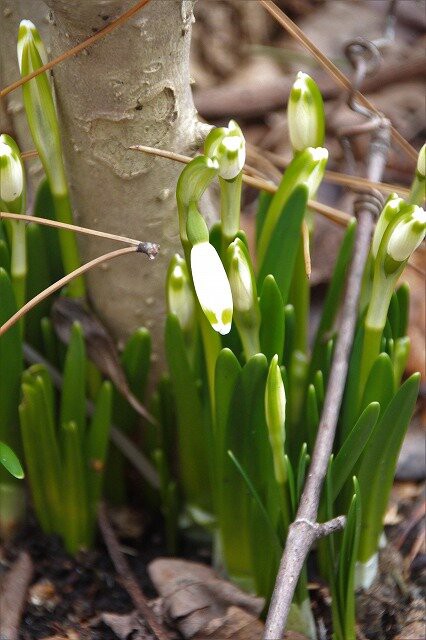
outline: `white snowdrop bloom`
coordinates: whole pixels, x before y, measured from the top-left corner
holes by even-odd
[[[386,251],[389,256],[397,262],[402,262],[407,260],[420,244],[425,237],[426,229],[426,212],[421,207],[413,206],[412,212],[403,216],[401,220],[397,223],[392,232],[388,241]]]
[[[231,120],[227,127],[216,128],[211,131],[207,137],[205,143],[205,154],[211,158],[216,158],[219,164],[219,175],[224,179],[231,180],[237,177],[244,167],[246,156],[246,150],[245,139],[240,127],[235,121]]]
[[[20,202],[24,194],[24,178],[22,164],[17,147],[12,138],[5,134],[0,135],[0,202],[2,209],[7,211],[11,210],[16,213],[17,206],[20,212]]]
[[[200,242],[193,246],[191,252],[191,269],[195,291],[203,311],[215,331],[223,335],[228,334],[231,328],[233,309],[231,289],[225,270],[218,254],[213,246],[207,242]]]

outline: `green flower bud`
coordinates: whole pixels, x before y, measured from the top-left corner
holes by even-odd
[[[426,212],[420,207],[414,205],[409,207],[410,211],[404,214],[394,227],[387,241],[386,252],[389,257],[396,262],[406,262],[423,240],[426,232]]]
[[[223,335],[228,334],[231,328],[233,308],[231,288],[224,268],[219,256],[214,247],[208,242],[198,242],[192,247],[190,257],[192,277],[197,298],[204,313],[215,331]]]
[[[195,302],[188,272],[185,260],[176,254],[170,262],[167,275],[167,303],[168,311],[176,315],[179,321],[181,328],[184,333],[188,333],[193,329],[195,322]]]
[[[58,194],[63,194],[67,192],[67,188],[62,159],[59,128],[50,83],[46,71],[23,85],[22,89],[25,109],[30,130],[53,193]],[[19,65],[22,77],[40,68],[47,59],[46,51],[39,34],[33,23],[28,20],[23,20],[19,26],[17,49]]]
[[[270,365],[266,384],[265,395],[265,413],[271,447],[273,455],[275,475],[278,483],[283,484],[286,479],[286,470],[284,449],[285,437],[286,396],[280,368],[278,364],[278,355],[274,355]]]
[[[323,100],[318,87],[314,80],[308,75],[302,72],[299,72],[290,93],[287,110],[290,139],[295,152],[302,151],[308,147],[320,147],[324,144],[325,130],[325,121]]]
[[[229,265],[228,271],[228,275],[232,293],[234,308],[234,312],[245,316],[249,315],[258,318],[258,303],[256,285],[252,264],[245,244],[238,238],[229,245],[227,252],[227,261]]]
[[[426,142],[422,147],[420,151],[418,156],[417,167],[417,174],[418,172],[419,177],[424,179],[426,175]]]
[[[26,194],[23,165],[19,149],[14,140],[7,133],[0,135],[0,207],[2,211],[13,213],[23,213],[25,209],[25,202]]]
[[[404,206],[404,202],[395,192],[389,196],[386,202],[377,222],[374,233],[372,244],[372,254],[374,258],[376,258],[383,236],[389,224],[398,217],[402,206]]]
[[[246,151],[245,150],[245,140],[242,132],[238,124],[234,120],[230,120],[228,127],[214,128],[208,135],[205,141],[204,149],[207,156],[211,158],[216,158],[219,164],[219,176],[224,179],[229,180],[235,179],[243,169],[245,162]]]
[[[245,354],[247,361],[251,356],[260,352],[259,334],[260,324],[260,313],[256,286],[256,282],[250,257],[245,244],[238,237],[228,246],[226,257],[228,276],[231,288],[234,308],[234,317],[236,325],[240,334]]]

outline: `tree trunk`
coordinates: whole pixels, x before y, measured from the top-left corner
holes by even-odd
[[[89,295],[95,309],[116,338],[122,340],[139,326],[146,326],[153,334],[153,359],[161,358],[163,331],[165,273],[170,256],[180,248],[174,190],[182,165],[129,150],[130,145],[138,143],[190,154],[198,147],[204,127],[198,123],[190,89],[189,54],[193,8],[192,0],[153,0],[131,19],[85,51],[55,67],[53,73],[67,172],[76,222],[84,226],[160,243],[160,255],[153,263],[140,255],[126,257],[88,273]],[[56,55],[82,41],[134,4],[135,0],[44,0],[53,11],[50,29],[52,56]],[[107,242],[94,238],[81,239],[82,258],[86,261],[111,248]]]

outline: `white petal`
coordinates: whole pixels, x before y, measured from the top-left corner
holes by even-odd
[[[191,251],[191,268],[195,290],[202,309],[215,330],[225,336],[231,329],[233,305],[230,285],[224,268],[219,256],[213,246],[206,242],[195,244]]]

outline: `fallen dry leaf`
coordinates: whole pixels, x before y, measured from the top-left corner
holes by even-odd
[[[107,627],[109,627],[120,640],[127,640],[131,637],[134,640],[151,640],[154,636],[147,632],[145,625],[136,611],[134,611],[128,614],[118,614],[105,612],[101,614],[100,619]]]
[[[213,569],[198,563],[177,559],[160,558],[151,562],[148,568],[149,574],[157,590],[163,598],[165,612],[186,639],[201,640],[223,638],[235,638],[235,640],[260,640],[264,626],[258,619],[264,605],[264,600],[244,592],[232,584],[220,578]]]

